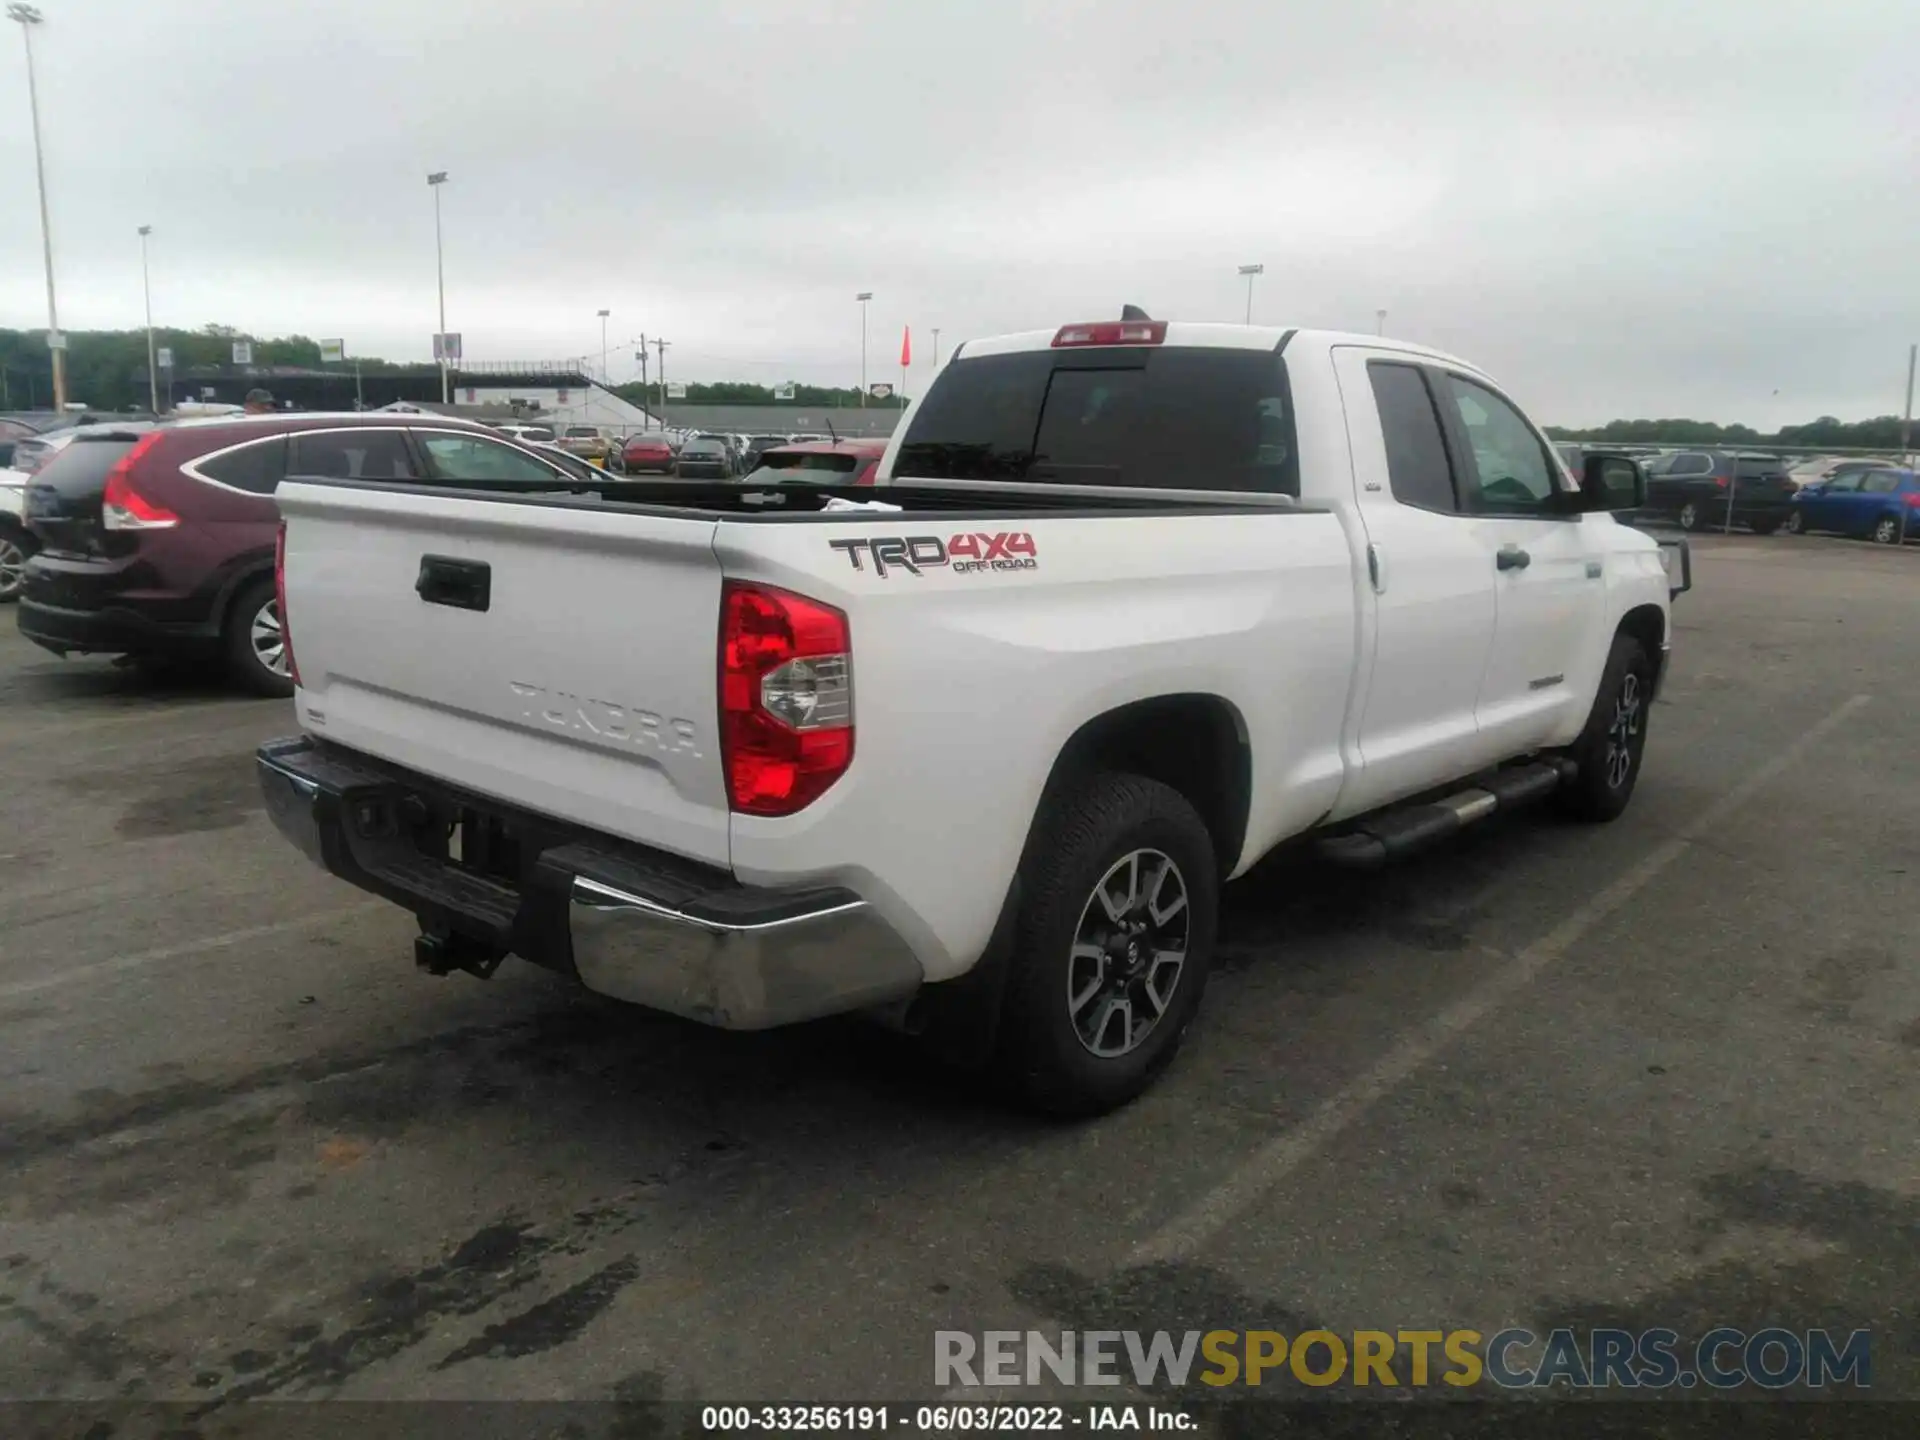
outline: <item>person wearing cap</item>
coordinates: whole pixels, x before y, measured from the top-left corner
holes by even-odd
[[[256,387],[248,392],[244,401],[244,409],[246,414],[262,414],[273,413],[275,408],[273,396],[268,390]]]

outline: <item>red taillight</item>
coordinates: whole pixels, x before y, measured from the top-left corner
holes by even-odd
[[[1062,326],[1051,343],[1054,348],[1081,346],[1108,346],[1164,343],[1166,329],[1166,321],[1114,321]]]
[[[1729,484],[1728,477],[1719,475],[1713,477],[1716,488],[1723,490],[1727,489]]]
[[[102,495],[102,522],[105,529],[112,531],[134,531],[173,528],[180,523],[178,515],[141,494],[133,483],[131,472],[135,463],[161,440],[160,432],[151,432],[137,441],[108,472]]]
[[[1910,508],[1920,508],[1920,490],[1913,490],[1903,493],[1903,503]]]
[[[849,768],[854,742],[850,632],[844,612],[776,588],[727,581],[722,596],[719,666],[722,754],[733,811],[774,817],[796,813],[823,794]]]
[[[302,685],[292,643],[286,593],[285,573],[286,525],[283,519],[277,529],[274,574],[277,610],[281,629],[281,642],[285,652],[291,678],[296,688]]]

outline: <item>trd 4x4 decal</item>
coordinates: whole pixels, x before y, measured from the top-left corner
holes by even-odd
[[[832,540],[829,546],[846,554],[854,570],[863,572],[869,560],[877,577],[885,578],[893,567],[917,575],[927,568],[950,567],[958,574],[1037,569],[1036,543],[1029,532],[963,532],[944,537],[929,535]]]

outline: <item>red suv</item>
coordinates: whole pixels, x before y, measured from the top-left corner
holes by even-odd
[[[561,467],[477,424],[431,415],[376,413],[363,415],[272,415],[91,427],[34,475],[25,490],[24,519],[42,548],[27,562],[21,583],[18,629],[28,638],[51,651],[223,658],[237,682],[258,693],[285,697],[293,692],[275,593],[274,562],[279,517],[273,491],[287,474],[403,483],[579,489],[581,482]]]

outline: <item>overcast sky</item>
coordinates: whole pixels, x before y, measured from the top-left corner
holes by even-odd
[[[444,169],[448,322],[473,360],[597,356],[607,307],[615,380],[632,374],[631,336],[665,335],[673,379],[858,380],[861,290],[871,290],[870,379],[896,379],[902,325],[913,326],[918,388],[938,325],[943,352],[964,337],[1114,315],[1130,300],[1159,318],[1242,319],[1241,263],[1260,262],[1256,320],[1371,330],[1382,307],[1391,333],[1451,349],[1491,369],[1545,423],[1671,414],[1757,423],[1899,411],[1908,341],[1920,337],[1920,5],[1913,0],[1279,0],[694,0],[676,5],[575,0],[38,0],[48,22],[34,32],[62,318],[69,329],[141,324],[138,224],[151,223],[155,321],[346,338],[359,353],[426,359],[436,320],[431,170]],[[0,326],[46,322],[21,43],[11,25],[0,51]]]

